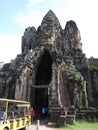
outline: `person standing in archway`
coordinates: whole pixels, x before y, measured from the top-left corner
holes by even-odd
[[[33,122],[33,118],[35,110],[34,112],[33,108],[29,108],[28,110],[28,114],[32,115],[31,116],[31,124]]]

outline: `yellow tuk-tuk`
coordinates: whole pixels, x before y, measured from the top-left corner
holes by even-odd
[[[15,100],[9,99],[1,99],[0,97],[0,130],[17,130],[21,129],[24,130],[28,130],[29,126],[31,123],[31,116],[28,112],[27,114],[27,110],[30,106],[30,102],[24,101]]]

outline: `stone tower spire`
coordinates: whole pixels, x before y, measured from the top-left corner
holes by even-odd
[[[73,20],[71,20],[67,22],[64,30],[65,40],[66,48],[69,49],[74,49],[72,48],[77,49],[82,49],[82,45],[80,41],[81,41],[81,38],[80,33],[76,24]]]
[[[53,44],[51,45],[55,44],[56,40],[56,39],[58,35],[62,29],[58,19],[54,13],[52,13],[54,12],[50,10],[45,16],[42,21],[41,25],[38,27],[37,32],[37,43],[41,45],[49,44]]]
[[[36,31],[35,27],[30,27],[26,28],[23,36],[22,37],[22,46],[21,47],[22,53],[27,53],[29,49],[30,50],[35,48],[35,43],[36,45],[35,41],[36,35]]]

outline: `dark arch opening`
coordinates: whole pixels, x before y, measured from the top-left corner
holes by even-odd
[[[48,86],[50,84],[52,76],[52,59],[49,52],[47,51],[46,50],[40,60],[37,70],[35,80],[35,85],[42,85],[40,86],[46,85]],[[34,102],[34,106],[40,109],[43,107],[46,107],[47,108],[49,104],[48,103],[48,95],[49,97],[48,92],[48,87],[46,88],[36,88],[35,86],[35,91]]]

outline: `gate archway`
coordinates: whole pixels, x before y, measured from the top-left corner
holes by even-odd
[[[49,85],[51,81],[52,77],[52,59],[50,53],[47,51],[46,50],[40,59],[40,61],[38,65],[35,77],[35,86],[32,86],[34,91],[34,95],[33,98],[34,96],[33,102],[33,106],[38,108],[47,107],[48,107],[49,103],[49,95],[48,91],[49,89]]]

